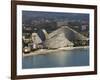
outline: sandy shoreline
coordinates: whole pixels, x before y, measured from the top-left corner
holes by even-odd
[[[52,50],[52,49],[47,50],[49,49],[40,49],[26,54],[23,53],[23,57],[28,56],[38,55],[41,54],[42,55],[43,54],[44,55],[50,53],[59,52],[60,51],[64,51],[76,49],[82,49],[89,48],[89,46],[81,46],[77,47],[65,47],[57,49]]]

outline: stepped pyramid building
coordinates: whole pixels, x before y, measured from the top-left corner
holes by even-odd
[[[49,34],[48,33],[48,37],[44,43],[45,46],[49,48],[57,48],[66,47],[70,47],[74,46],[75,43],[74,42],[78,40],[81,41],[88,41],[89,39],[81,34],[72,29],[67,26],[63,26],[54,31]]]

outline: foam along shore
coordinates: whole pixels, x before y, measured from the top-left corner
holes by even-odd
[[[27,56],[40,55],[45,54],[43,55],[50,53],[58,52],[59,54],[59,51],[64,51],[76,49],[85,49],[90,47],[88,46],[81,46],[77,47],[66,47],[55,49],[39,49],[35,51],[33,51],[29,53],[25,54],[26,53],[23,53],[23,57]]]

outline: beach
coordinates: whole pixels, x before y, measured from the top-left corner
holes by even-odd
[[[64,47],[56,49],[39,49],[35,51],[33,51],[29,53],[25,54],[26,53],[23,53],[23,57],[28,56],[40,55],[44,55],[50,53],[56,53],[54,52],[58,53],[57,52],[59,53],[59,51],[64,51],[77,49],[85,49],[90,47],[88,46],[80,46],[76,47]]]

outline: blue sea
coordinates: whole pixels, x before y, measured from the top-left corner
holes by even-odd
[[[55,67],[53,68],[58,67],[66,67],[81,66],[88,66],[89,64],[89,48],[83,48],[85,49],[80,48],[82,49],[75,49],[71,50],[61,51],[53,53],[44,54],[40,55],[28,56],[22,58],[22,69],[26,69],[37,68],[51,68]]]

